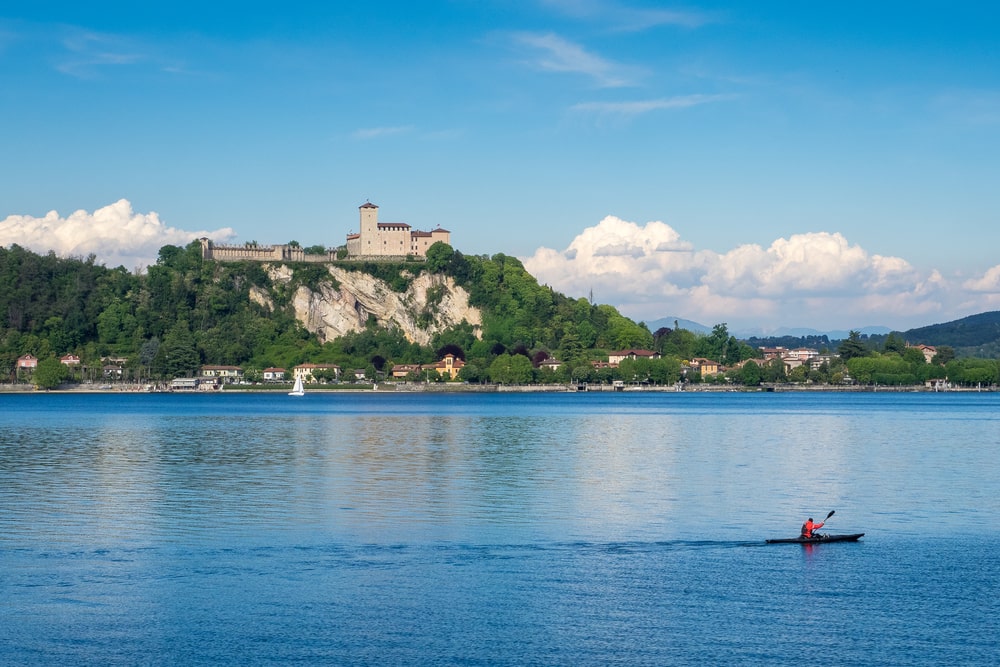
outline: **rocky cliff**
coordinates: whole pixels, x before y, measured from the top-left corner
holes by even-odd
[[[297,286],[290,300],[296,317],[304,327],[325,342],[348,333],[362,331],[371,316],[383,327],[398,327],[411,342],[427,346],[435,334],[464,321],[473,326],[478,337],[482,323],[481,311],[469,305],[469,294],[449,277],[424,273],[414,278],[405,293],[394,292],[387,283],[371,275],[350,271],[334,266],[327,266],[333,282],[309,286]],[[283,265],[266,265],[266,269],[275,285],[288,285],[292,278],[292,269]],[[272,296],[265,290],[252,288],[251,300],[268,308],[274,308]]]

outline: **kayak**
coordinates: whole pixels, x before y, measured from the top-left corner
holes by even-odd
[[[775,539],[767,539],[765,543],[772,544],[784,543],[799,544],[813,544],[848,541],[853,542],[858,541],[865,533],[859,533],[857,534],[833,535],[818,535],[810,538],[796,537],[798,538]]]

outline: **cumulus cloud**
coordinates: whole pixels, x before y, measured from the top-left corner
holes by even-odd
[[[1000,294],[1000,264],[989,269],[980,277],[966,281],[963,286],[970,291],[975,292]]]
[[[839,233],[815,232],[796,234],[773,241],[768,247],[752,244],[739,245],[724,253],[696,249],[668,224],[658,221],[640,225],[610,215],[578,235],[563,252],[541,247],[523,263],[540,281],[571,296],[594,292],[600,302],[616,305],[627,316],[647,321],[675,315],[710,325],[726,321],[731,327],[756,328],[767,332],[787,325],[837,329],[877,325],[903,329],[990,309],[1000,298],[1000,265],[967,282],[946,279],[938,271],[920,272],[903,258],[872,254]]]
[[[212,231],[188,231],[166,226],[155,212],[143,214],[134,212],[131,204],[126,198],[92,212],[78,210],[63,219],[55,210],[40,218],[24,215],[12,215],[0,221],[0,246],[16,244],[39,253],[52,251],[61,256],[85,257],[94,254],[100,262],[110,266],[122,265],[131,268],[153,264],[161,247],[165,245],[185,245],[199,237],[208,237],[220,242],[235,237],[234,229],[222,228]]]

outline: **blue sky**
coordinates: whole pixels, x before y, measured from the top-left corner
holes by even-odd
[[[160,246],[208,234],[218,241],[339,245],[357,226],[359,205],[369,199],[380,206],[380,219],[451,230],[454,246],[465,253],[519,256],[540,280],[573,297],[589,295],[640,321],[673,316],[770,332],[782,326],[847,329],[877,324],[902,330],[1000,307],[1000,10],[980,2],[934,3],[660,2],[595,0],[455,1],[448,2],[282,3],[24,3],[0,11],[0,242],[79,256],[94,252],[109,265],[149,263]]]

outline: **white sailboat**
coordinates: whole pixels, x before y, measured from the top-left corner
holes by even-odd
[[[305,392],[304,389],[304,385],[301,376],[297,376],[292,391],[287,395],[294,396],[304,396]]]

